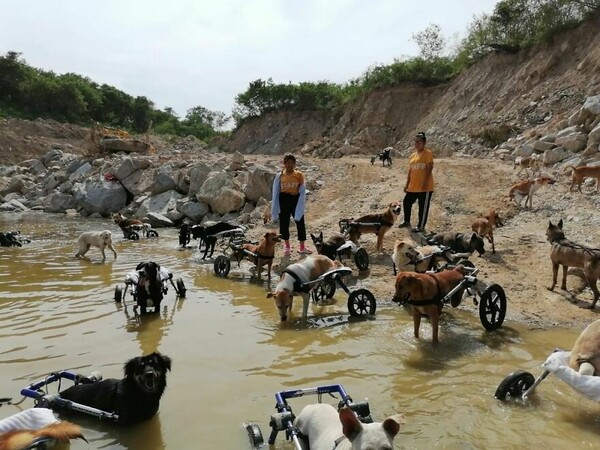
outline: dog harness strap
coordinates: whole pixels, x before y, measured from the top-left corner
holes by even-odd
[[[334,441],[334,445],[332,449],[333,450],[335,450],[340,443],[347,439],[345,435],[343,435]]]
[[[384,219],[382,214],[380,214],[378,215],[379,221],[379,226],[387,226],[392,227],[393,225],[394,224]]]
[[[299,292],[297,293],[303,292],[307,293],[310,291],[310,287],[304,285],[304,284],[298,275],[291,271],[292,270],[285,269],[282,273],[286,273],[290,275],[295,280],[294,283],[294,292]]]
[[[274,255],[263,255],[257,252],[256,255],[259,258],[268,260],[273,259],[274,259]]]

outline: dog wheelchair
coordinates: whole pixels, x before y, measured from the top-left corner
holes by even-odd
[[[257,242],[253,242],[246,240],[243,228],[238,229],[230,230],[218,233],[214,235],[219,241],[219,245],[223,254],[218,256],[214,261],[213,268],[215,275],[222,277],[226,277],[229,273],[231,269],[231,261],[235,260],[239,267],[242,260],[247,256],[257,258],[267,259],[267,257],[262,257],[256,253],[250,251],[242,247],[248,243],[257,245]]]
[[[124,281],[125,285],[124,289],[119,285],[115,286],[114,297],[115,302],[120,303],[124,299],[129,289],[137,307],[140,307],[141,313],[145,315],[148,307],[154,307],[157,313],[163,297],[168,291],[168,286],[167,282],[170,282],[178,297],[185,297],[187,289],[182,279],[178,278],[173,283],[173,274],[162,265],[159,270],[159,274],[161,285],[159,298],[151,298],[142,285],[140,285],[140,270],[143,263],[140,263],[135,269],[126,275]]]
[[[124,236],[125,234],[126,239],[134,241],[140,240],[140,237],[151,238],[158,238],[159,236],[158,232],[150,227],[149,224],[139,225],[140,224],[135,224],[123,228]]]
[[[495,393],[495,398],[502,401],[519,401],[526,404],[529,398],[534,392],[537,387],[548,375],[552,373],[571,387],[588,398],[596,402],[600,403],[600,377],[580,374],[569,366],[570,352],[555,349],[542,365],[544,371],[536,378],[529,372],[522,370],[518,370],[511,373],[501,381]]]
[[[367,252],[364,248],[358,246],[353,242],[348,240],[335,250],[333,255],[326,254],[330,257],[333,256],[333,260],[337,259],[341,262],[344,256],[349,258],[352,256],[357,267],[360,271],[364,271],[368,269],[369,265],[369,256]]]
[[[385,167],[387,161],[387,165],[390,166],[392,165],[392,159],[390,155],[391,149],[393,148],[389,147],[383,150],[375,155],[371,157],[371,161],[370,161],[372,165],[374,164],[376,160],[381,160],[382,162],[383,167]]]
[[[445,269],[451,266],[462,265],[470,268],[474,268],[474,264],[465,257],[465,254],[455,253],[448,247],[431,240],[427,244],[439,247],[439,251],[436,251],[417,259],[411,261],[411,264],[417,265],[424,261],[428,261],[426,271],[437,271]],[[393,264],[394,277],[397,275],[398,271],[395,263]]]
[[[307,396],[308,395],[318,395],[318,400],[320,404],[323,394],[327,394],[334,398],[338,398],[333,394],[338,394],[341,399],[338,404],[338,410],[345,406],[351,409],[356,415],[359,420],[364,423],[372,423],[368,401],[354,402],[344,389],[342,385],[337,384],[309,388],[281,391],[275,393],[276,404],[275,408],[277,412],[271,416],[269,424],[271,431],[268,441],[269,446],[274,445],[277,436],[280,431],[285,431],[286,435],[286,440],[292,441],[296,450],[302,450],[303,448],[300,443],[299,431],[295,428],[293,423],[295,418],[291,407],[288,403],[289,399]],[[258,448],[264,445],[264,439],[259,426],[255,424],[249,423],[244,425],[247,431],[253,448]]]

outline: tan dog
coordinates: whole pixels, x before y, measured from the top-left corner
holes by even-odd
[[[453,289],[463,280],[464,276],[467,272],[463,266],[460,265],[451,270],[447,270],[437,273],[427,273],[401,272],[397,275],[395,285],[395,294],[392,300],[397,303],[401,303],[409,302],[412,308],[414,327],[414,334],[415,338],[419,339],[419,331],[422,314],[430,317],[432,328],[433,343],[439,343],[438,335],[439,323],[439,316],[443,307],[443,297]]]
[[[572,179],[570,188],[570,192],[576,184],[579,192],[582,193],[581,186],[585,178],[596,178],[596,191],[598,191],[600,184],[600,166],[581,166],[575,167],[571,165],[566,166],[565,170],[572,169],[572,173],[571,175]]]
[[[377,251],[382,253],[383,247],[383,240],[384,236],[393,226],[398,216],[402,210],[401,203],[394,202],[389,204],[385,211],[379,214],[369,214],[362,216],[357,219],[349,219],[347,231],[350,240],[357,244],[362,233],[372,233],[377,235]],[[340,223],[346,222],[343,219]]]
[[[586,327],[586,329],[580,334],[575,343],[571,352],[569,365],[573,369],[584,375],[593,375],[600,376],[600,320],[596,320]]]
[[[525,207],[526,209],[529,202],[529,208],[532,209],[532,201],[533,195],[540,187],[547,185],[551,185],[555,183],[553,179],[543,176],[545,177],[539,177],[532,180],[524,180],[517,183],[512,186],[509,191],[509,198],[514,201],[519,208],[523,199],[525,199]]]
[[[495,253],[495,249],[493,232],[494,228],[502,227],[503,225],[499,216],[495,209],[490,209],[488,213],[482,217],[475,219],[472,224],[472,230],[482,237],[486,237],[492,246],[492,253]]]
[[[78,243],[79,249],[75,256],[76,257],[83,257],[92,246],[98,247],[102,254],[103,260],[106,259],[105,250],[108,247],[114,254],[114,258],[117,258],[117,253],[113,247],[111,231],[107,230],[102,230],[104,231],[83,232],[78,239]]]
[[[525,170],[526,176],[529,177],[529,173],[528,169],[531,168],[533,174],[538,173],[536,174],[541,175],[539,155],[537,154],[533,154],[529,156],[519,156],[515,159],[513,169],[519,166],[519,170],[517,173],[517,177],[521,174],[523,170]]]
[[[69,422],[64,421],[51,424],[37,430],[32,430],[26,429],[10,431],[0,435],[0,450],[19,450],[27,448],[33,448],[29,446],[40,438],[48,438],[67,443],[72,439],[81,438],[87,442],[81,431],[80,427]],[[36,444],[35,448],[39,448]]]
[[[278,309],[281,321],[286,321],[292,308],[294,293],[303,297],[303,307],[302,318],[307,319],[309,300],[309,292],[300,292],[300,284],[316,280],[323,274],[329,271],[344,266],[338,261],[333,261],[325,255],[311,255],[296,263],[289,265],[282,273],[274,292],[269,292],[266,298],[274,298],[277,309]]]
[[[555,225],[549,220],[549,225],[546,231],[547,240],[552,244],[551,249],[550,258],[552,263],[553,275],[552,286],[548,288],[551,291],[556,287],[559,265],[563,265],[563,276],[561,285],[561,289],[566,290],[566,280],[568,267],[582,267],[588,285],[592,291],[594,296],[593,302],[589,309],[594,308],[600,296],[597,286],[597,281],[600,277],[600,249],[594,249],[581,245],[575,243],[567,239],[563,231],[563,222],[562,219]]]
[[[441,247],[433,245],[425,246],[417,246],[409,240],[396,240],[392,257],[396,270],[400,272],[405,271],[423,273],[447,261],[446,257],[450,258],[451,254],[453,258],[457,258],[464,257],[468,259],[469,253],[459,254],[452,254],[452,249],[443,250]]]
[[[243,259],[250,261],[256,265],[257,269],[257,274],[260,279],[263,265],[267,265],[268,277],[270,280],[272,266],[275,253],[275,244],[281,241],[280,240],[278,233],[274,231],[270,231],[265,233],[262,239],[256,244],[245,243],[242,247],[243,250],[238,250],[234,252],[234,254],[238,263]]]

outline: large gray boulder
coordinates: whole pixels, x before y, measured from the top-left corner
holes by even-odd
[[[246,200],[240,184],[232,176],[225,172],[212,172],[204,183],[196,196],[198,200],[208,204],[213,212],[221,215],[240,210],[243,206]]]
[[[149,212],[146,217],[146,221],[152,225],[152,226],[157,228],[162,227],[171,227],[175,224],[168,218],[160,214],[152,212]]]
[[[207,179],[209,175],[212,170],[209,166],[202,162],[194,164],[190,169],[189,174],[189,183],[188,196],[193,198],[197,194],[204,183]]]
[[[165,217],[172,221],[177,221],[184,217],[183,213],[177,210],[177,206],[178,202],[183,196],[174,190],[173,190],[149,197],[142,201],[139,208],[135,213],[135,217],[147,217],[151,212]]]
[[[563,147],[555,147],[555,148],[545,151],[543,155],[543,161],[544,165],[551,165],[563,160],[569,157],[570,153],[566,151]]]
[[[77,206],[91,214],[96,213],[106,216],[114,212],[119,211],[126,205],[127,199],[127,193],[121,184],[117,182],[97,181],[88,180],[84,183],[75,185],[73,189],[77,202]]]
[[[67,209],[71,209],[76,207],[77,203],[75,196],[59,192],[54,192],[45,198],[42,204],[44,212],[53,213],[64,213]]]
[[[182,204],[180,203],[178,210],[193,222],[196,223],[200,223],[205,215],[209,213],[210,210],[208,205],[202,202],[188,201]]]
[[[121,162],[117,167],[112,170],[113,175],[118,179],[122,181],[128,177],[133,173],[139,170],[145,170],[151,166],[151,162],[145,159],[135,158],[124,158]]]
[[[560,136],[560,132],[555,142],[556,145],[562,147],[566,150],[571,152],[578,153],[586,147],[587,137],[586,133],[577,132],[564,135]]]
[[[136,171],[131,174],[126,178],[121,180],[123,185],[132,195],[136,196],[146,192],[151,192],[154,185],[156,169],[148,169],[146,170],[140,170]]]
[[[272,195],[272,186],[275,178],[275,174],[264,166],[260,166],[256,165],[250,172],[248,181],[244,192],[248,200],[253,203],[256,203],[261,197],[270,200]]]
[[[154,195],[160,194],[172,190],[177,186],[170,174],[172,170],[171,166],[167,165],[159,168],[155,171],[154,176],[151,192]]]

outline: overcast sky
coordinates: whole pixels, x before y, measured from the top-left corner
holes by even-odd
[[[463,37],[475,14],[492,13],[496,0],[149,0],[0,0],[0,54],[17,50],[30,65],[58,73],[75,72],[96,82],[109,84],[133,96],[147,96],[160,110],[170,106],[182,117],[190,107],[200,106],[230,114],[236,95],[246,90],[251,80],[272,78],[276,83],[324,80],[341,83],[360,76],[371,64],[391,64],[395,58],[418,55],[418,48],[410,37],[431,24],[439,24],[445,37]]]

